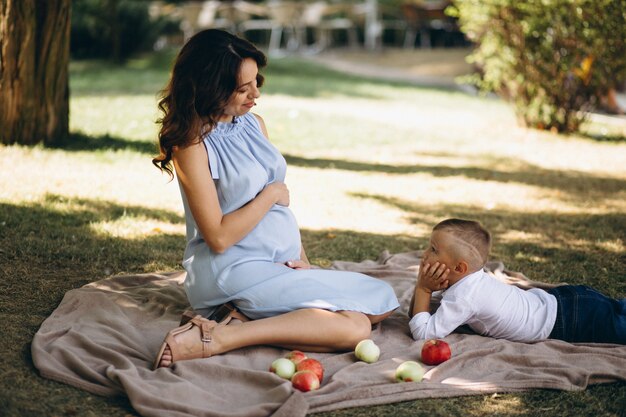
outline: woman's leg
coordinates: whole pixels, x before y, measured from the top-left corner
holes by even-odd
[[[380,322],[390,316],[394,311],[394,310],[378,315],[366,315],[367,317],[370,321],[372,325]]]
[[[235,324],[218,326],[213,329],[209,346],[209,354],[216,355],[243,347],[258,345],[271,345],[294,349],[321,352],[346,351],[354,348],[358,342],[369,337],[371,330],[371,324],[379,321],[388,316],[391,312],[381,315],[369,317],[362,313],[350,311],[333,312],[319,309],[301,309],[273,317]],[[158,366],[170,366],[172,357],[167,347]],[[200,331],[198,327],[194,327],[188,332],[194,332],[193,338],[200,341]]]

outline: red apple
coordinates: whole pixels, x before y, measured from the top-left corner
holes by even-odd
[[[294,374],[291,380],[293,387],[303,392],[306,392],[319,389],[320,382],[316,374],[312,371],[306,370],[302,370],[304,371],[299,371]]]
[[[445,341],[436,339],[429,339],[424,342],[421,353],[421,358],[423,363],[427,365],[437,365],[442,363],[450,359],[451,355],[451,350],[449,346]]]
[[[302,351],[296,350],[292,350],[294,351],[289,352],[285,357],[290,360],[296,365],[300,362],[305,359],[307,359],[307,357]]]
[[[318,378],[321,385],[323,379],[323,375],[324,371],[321,363],[315,359],[308,358],[299,362],[296,366],[296,371],[306,371],[304,370],[312,371]]]

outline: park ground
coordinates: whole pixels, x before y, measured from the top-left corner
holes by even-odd
[[[267,83],[255,111],[264,116],[272,141],[287,158],[292,207],[302,229],[304,243],[312,262],[328,267],[333,260],[358,261],[375,258],[383,249],[398,252],[425,248],[432,224],[449,216],[478,219],[494,233],[493,257],[536,280],[592,285],[615,297],[626,297],[626,122],[623,117],[593,116],[579,135],[560,135],[518,127],[512,108],[493,96],[482,96],[454,85],[454,78],[467,67],[459,50],[430,61],[439,51],[416,53],[412,62],[406,53],[388,51],[391,55],[367,56],[347,51],[334,56],[273,59],[266,71]],[[5,359],[0,362],[0,414],[10,416],[124,416],[137,415],[125,398],[104,398],[40,377],[32,362],[29,345],[35,332],[60,302],[65,291],[117,274],[179,270],[184,244],[184,221],[178,188],[149,163],[155,152],[156,93],[166,82],[172,55],[165,53],[134,59],[121,67],[93,61],[71,62],[71,140],[58,148],[0,146],[0,270],[0,348]],[[484,415],[529,416],[625,416],[626,383],[595,385],[582,392],[535,390],[523,393],[424,400],[319,414],[323,417],[389,416],[477,416]],[[343,71],[327,70],[321,63]]]

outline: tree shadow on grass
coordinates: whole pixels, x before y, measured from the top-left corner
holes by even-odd
[[[149,230],[142,236],[128,239],[111,236],[98,231],[94,226],[102,222],[126,221],[133,218],[140,221],[184,224],[184,220],[179,214],[166,210],[118,204],[113,202],[49,195],[39,203],[19,204],[0,203],[0,329],[4,342],[0,343],[4,358],[0,365],[0,374],[12,376],[0,381],[0,403],[7,415],[102,415],[115,416],[136,415],[127,399],[97,397],[75,388],[38,377],[32,362],[30,343],[41,322],[52,312],[67,291],[116,273],[138,273],[151,271],[180,269],[179,265],[185,243],[184,235]],[[32,398],[46,399],[40,403],[33,403]]]
[[[132,220],[171,223],[184,227],[184,219],[180,214],[167,210],[121,204],[114,202],[49,194],[39,202],[20,204],[0,203],[0,331],[4,336],[0,344],[5,358],[0,364],[0,374],[13,376],[0,381],[0,403],[8,415],[96,415],[119,416],[136,415],[127,399],[101,398],[69,386],[39,377],[32,362],[30,343],[43,320],[51,314],[67,291],[114,274],[179,270],[185,244],[184,233],[165,233],[148,230],[145,235],[132,238],[114,237],[101,232],[96,226],[101,223],[121,221],[132,225]],[[342,232],[332,237],[316,231],[312,232],[303,231],[303,238],[310,248],[310,253],[314,258],[358,260],[362,257],[375,257],[384,247],[406,248],[406,243],[394,244],[396,237]],[[31,398],[46,398],[43,402],[33,403]]]
[[[93,136],[78,132],[72,132],[65,140],[48,146],[53,149],[60,149],[68,151],[120,151],[127,150],[143,154],[152,155],[158,155],[159,152],[157,143],[130,140],[109,135]]]
[[[184,224],[184,219],[178,214],[167,210],[125,205],[106,201],[76,198],[67,198],[57,195],[47,195],[41,203],[15,205],[0,203],[0,260],[5,278],[0,282],[0,286],[11,285],[11,299],[2,299],[14,308],[27,304],[31,312],[39,311],[51,298],[57,300],[67,290],[105,276],[122,272],[142,272],[160,266],[176,267],[179,263],[185,243],[183,234],[165,234],[151,225],[155,223]],[[109,235],[98,230],[97,225],[116,221],[137,223],[139,238],[122,238]],[[141,231],[142,224],[147,224],[146,229]],[[72,279],[68,280],[65,274],[71,275]],[[3,295],[9,292],[0,291]]]
[[[52,312],[66,292],[112,273],[136,273],[178,269],[185,243],[183,233],[149,233],[139,238],[125,239],[99,233],[93,224],[129,218],[146,219],[183,225],[183,217],[171,211],[97,200],[49,195],[39,203],[19,204],[0,203],[0,316],[1,346],[5,360],[0,363],[0,374],[12,376],[0,381],[0,403],[9,415],[102,415],[115,416],[136,415],[127,400],[102,398],[62,384],[40,378],[33,368],[29,344],[41,322]],[[496,257],[501,258],[507,266],[526,273],[533,278],[560,281],[563,275],[607,290],[612,284],[614,293],[624,293],[623,283],[619,283],[625,261],[623,252],[612,252],[601,245],[601,241],[620,239],[626,226],[624,215],[563,215],[550,213],[543,215],[449,205],[427,206],[376,195],[362,195],[404,210],[411,221],[431,225],[437,220],[449,216],[477,218],[493,231],[496,238]],[[425,248],[427,236],[394,236],[341,230],[305,231],[302,236],[310,258],[328,262],[338,259],[352,261],[375,258],[383,249],[398,252]],[[325,416],[414,415],[417,401],[382,406],[352,409],[320,414]],[[485,396],[446,400],[446,406],[462,410],[480,410]],[[536,242],[506,237],[506,232],[513,229],[521,230],[544,237]],[[618,383],[605,388],[593,388],[599,402],[610,403]],[[442,399],[419,400],[420,409],[440,410]],[[536,400],[556,402],[574,395],[569,393],[554,393],[551,400]],[[520,396],[531,399],[542,395],[534,391]],[[46,398],[41,402],[33,402],[31,398]],[[601,287],[605,276],[607,286]]]
[[[626,389],[626,383],[622,382],[592,385],[586,391],[564,391],[537,389],[519,393],[508,394],[502,393],[487,395],[475,395],[456,397],[425,398],[417,400],[381,405],[343,409],[328,412],[314,413],[315,417],[409,417],[424,416],[443,417],[475,415],[518,416],[566,417],[577,416],[606,416],[623,417],[623,411],[626,404],[623,393]]]
[[[549,282],[566,282],[593,286],[614,297],[626,297],[626,282],[623,278],[626,253],[623,249],[626,226],[626,217],[624,213],[582,214],[550,212],[530,213],[498,208],[487,210],[483,207],[446,204],[436,205],[426,205],[381,195],[363,194],[353,194],[357,197],[374,200],[405,212],[407,221],[431,227],[443,219],[452,217],[478,220],[490,230],[494,238],[491,258],[503,260],[510,269],[533,275],[532,279]],[[425,247],[429,236],[421,236],[419,242]]]
[[[572,171],[550,170],[526,163],[520,165],[520,161],[511,161],[512,166],[517,168],[512,171],[505,171],[480,167],[453,167],[442,165],[394,165],[323,158],[306,158],[294,155],[286,154],[285,158],[290,165],[309,168],[332,169],[360,172],[368,172],[403,175],[425,173],[437,177],[448,177],[461,176],[471,179],[485,181],[493,181],[505,183],[511,182],[553,189],[570,193],[574,199],[586,199],[596,196],[604,196],[626,190],[626,181],[615,178],[594,176],[587,173]]]

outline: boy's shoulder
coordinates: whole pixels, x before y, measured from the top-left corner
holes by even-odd
[[[479,293],[491,285],[493,278],[488,274],[481,270],[466,275],[454,284],[444,291],[443,296],[447,298],[466,299],[470,299],[474,297],[477,292]]]

